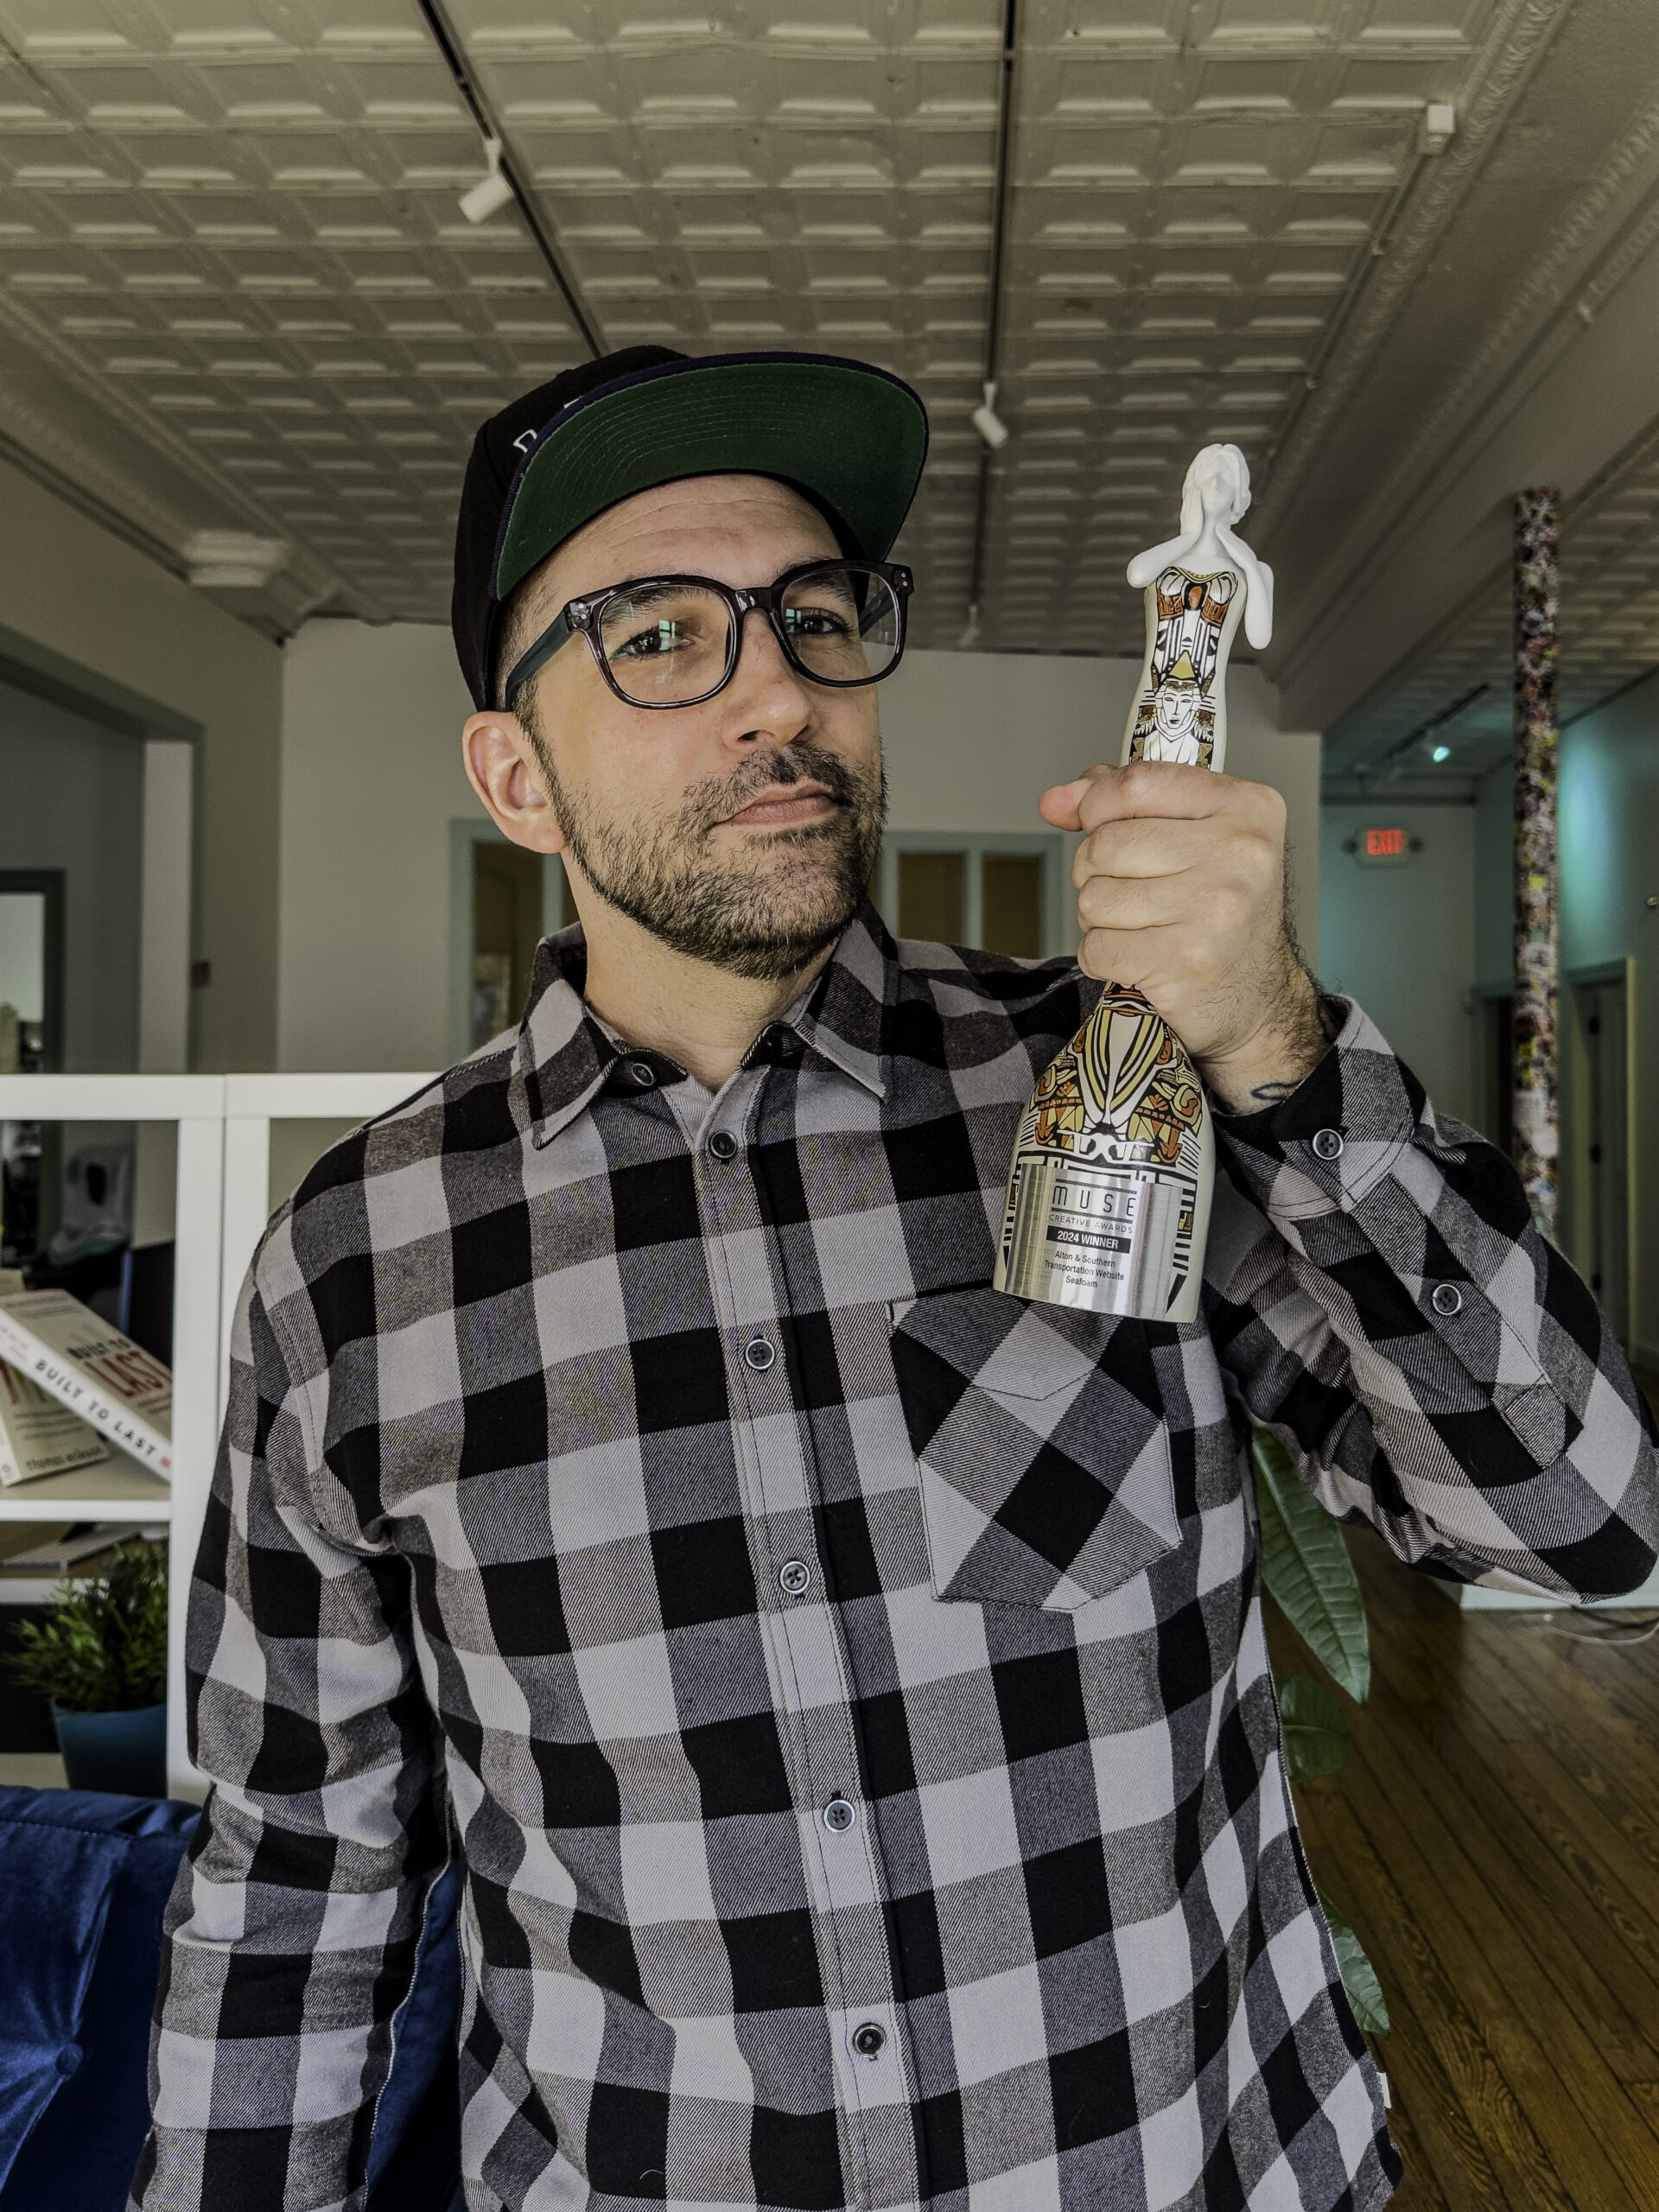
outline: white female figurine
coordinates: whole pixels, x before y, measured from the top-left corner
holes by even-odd
[[[1242,616],[1247,639],[1260,651],[1272,635],[1273,576],[1231,528],[1248,510],[1251,499],[1248,464],[1236,446],[1214,443],[1198,451],[1184,480],[1179,535],[1136,556],[1128,565],[1127,582],[1145,593],[1147,649],[1125,732],[1122,760],[1166,760],[1224,769],[1226,739],[1224,679],[1229,653]]]
[[[1197,1319],[1214,1175],[1214,1134],[1201,1080],[1179,1039],[1141,994],[1107,982],[1086,1021],[1043,1073],[1020,1127],[1013,1157],[994,1287],[1017,1297],[1179,1325]],[[1242,618],[1250,643],[1265,648],[1272,632],[1273,575],[1232,532],[1250,500],[1248,466],[1236,447],[1216,443],[1198,452],[1184,483],[1180,533],[1129,563],[1127,581],[1146,593],[1147,647],[1125,736],[1122,760],[1169,761],[1223,769],[1226,736],[1224,682],[1230,644]]]

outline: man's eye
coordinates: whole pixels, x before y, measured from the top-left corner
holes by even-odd
[[[843,637],[850,634],[850,625],[844,617],[828,609],[792,607],[785,610],[785,624],[790,633],[794,636],[817,638]]]
[[[611,649],[612,659],[641,659],[672,652],[685,642],[684,634],[678,625],[665,620],[647,626]]]

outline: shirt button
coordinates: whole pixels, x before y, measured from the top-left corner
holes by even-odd
[[[854,2050],[866,2059],[875,2059],[883,2049],[887,2039],[886,2032],[880,2025],[874,2022],[862,2023],[855,2031],[851,2038]]]
[[[654,1086],[657,1079],[655,1073],[650,1064],[642,1060],[636,1060],[628,1064],[627,1073],[632,1081],[640,1089],[647,1089]]]
[[[855,1823],[856,1816],[854,1806],[844,1798],[837,1797],[830,1801],[824,1807],[822,1816],[824,1825],[834,1833],[842,1834],[850,1829]]]
[[[780,1570],[779,1578],[781,1587],[790,1596],[798,1597],[804,1593],[811,1581],[811,1571],[805,1562],[798,1559],[791,1559],[785,1563]]]
[[[755,1372],[764,1372],[772,1368],[777,1357],[776,1347],[767,1339],[762,1337],[752,1339],[744,1348],[744,1357],[747,1364]]]
[[[1464,1303],[1461,1291],[1453,1282],[1441,1282],[1435,1287],[1431,1297],[1431,1304],[1437,1313],[1446,1318],[1453,1317],[1461,1311]]]
[[[714,1133],[709,1140],[709,1150],[718,1161],[725,1162],[731,1160],[739,1150],[736,1138],[728,1131],[720,1130]]]
[[[1312,1141],[1312,1148],[1316,1157],[1323,1161],[1333,1161],[1341,1156],[1345,1149],[1344,1135],[1337,1129],[1327,1128],[1317,1132]]]

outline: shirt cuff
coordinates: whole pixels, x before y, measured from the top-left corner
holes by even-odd
[[[1342,1027],[1331,1049],[1290,1095],[1274,1104],[1246,1115],[1214,1114],[1216,1135],[1236,1172],[1270,1219],[1299,1219],[1356,1209],[1389,1173],[1423,1122],[1427,1101],[1422,1089],[1355,1001],[1328,993],[1325,1007],[1339,1016]]]

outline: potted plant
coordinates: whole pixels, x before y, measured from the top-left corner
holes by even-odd
[[[43,1622],[20,1624],[6,1668],[18,1685],[48,1699],[69,1787],[160,1797],[166,1796],[166,1719],[167,1573],[164,1546],[139,1539],[119,1547],[105,1574],[56,1586]]]

